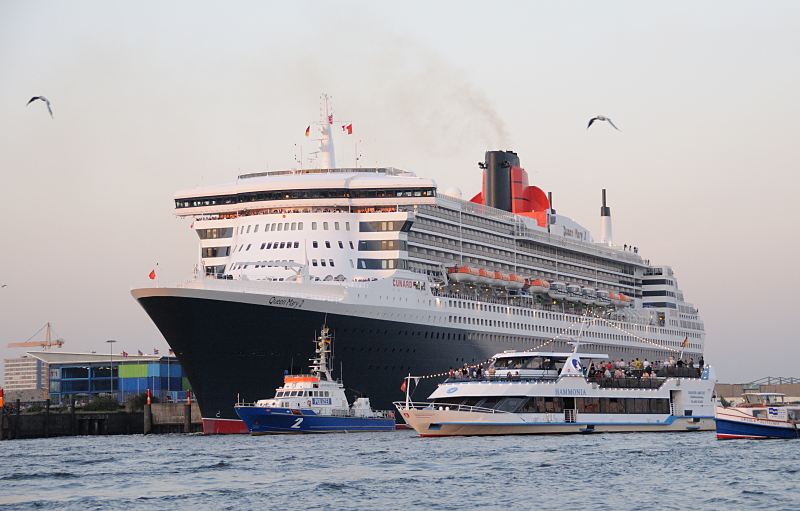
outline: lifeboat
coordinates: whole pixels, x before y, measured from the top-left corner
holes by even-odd
[[[582,293],[580,286],[574,284],[570,284],[566,286],[567,291],[567,295],[566,300],[573,302],[580,302]]]
[[[534,279],[527,282],[528,290],[530,293],[541,294],[547,294],[550,289],[550,284],[548,281],[541,279]]]
[[[457,266],[448,268],[448,278],[455,282],[477,282],[479,278],[479,269],[467,266]]]
[[[621,293],[617,296],[619,297],[620,305],[625,306],[632,306],[633,304],[633,299],[630,297],[624,294]]]
[[[480,269],[479,272],[478,282],[487,285],[491,285],[495,283],[495,272],[483,269]]]
[[[551,298],[558,300],[562,300],[567,298],[568,294],[566,284],[562,282],[555,281],[550,283],[550,287],[548,293]]]
[[[584,287],[580,290],[582,291],[581,296],[581,303],[588,305],[594,305],[596,298],[596,292],[594,288]]]
[[[508,277],[508,282],[507,284],[509,288],[514,289],[520,289],[525,286],[526,280],[522,277],[518,275],[514,274],[510,274]]]
[[[606,306],[610,305],[609,292],[605,290],[597,290],[596,293],[595,304],[599,306]]]

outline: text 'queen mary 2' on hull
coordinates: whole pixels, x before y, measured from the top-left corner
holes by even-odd
[[[652,265],[640,256],[638,248],[612,243],[610,209],[602,196],[600,241],[595,241],[587,229],[553,209],[551,199],[537,186],[531,186],[515,152],[488,151],[483,163],[483,190],[467,201],[456,191],[441,195],[433,181],[393,168],[336,168],[333,150],[333,116],[324,109],[319,134],[318,167],[242,175],[235,183],[179,192],[175,197],[176,216],[190,219],[199,241],[194,279],[176,287],[143,287],[132,292],[180,359],[199,403],[206,433],[245,432],[233,409],[236,401],[255,401],[273,393],[284,370],[305,366],[310,344],[323,324],[327,324],[336,336],[333,369],[343,369],[349,390],[368,396],[376,408],[388,408],[400,393],[399,385],[405,375],[443,373],[452,367],[481,362],[501,350],[568,350],[567,339],[577,333],[581,317],[597,318],[583,335],[584,343],[614,358],[661,360],[679,356],[700,358],[705,344],[704,328],[695,306],[685,301],[671,267]],[[436,380],[429,379],[418,392],[431,393]]]

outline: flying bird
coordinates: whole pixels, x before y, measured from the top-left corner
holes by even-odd
[[[587,131],[595,121],[605,121],[607,122],[613,127],[617,130],[620,131],[612,121],[610,118],[602,115],[597,115],[589,120],[589,122],[587,126]]]
[[[27,102],[26,106],[37,100],[43,101],[46,105],[51,118],[53,118],[53,113],[50,102],[46,97],[42,96],[34,96]]]
[[[0,284],[0,288],[4,288],[7,287],[7,284],[2,284],[1,286]]]

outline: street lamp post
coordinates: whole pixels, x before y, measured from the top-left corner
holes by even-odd
[[[113,344],[117,342],[116,340],[108,340],[105,342],[109,343],[110,349],[110,393],[113,397]]]

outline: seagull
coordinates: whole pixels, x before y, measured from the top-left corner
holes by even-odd
[[[35,96],[30,99],[26,105],[26,106],[37,100],[40,100],[46,103],[47,109],[52,119],[53,117],[53,113],[50,102],[46,97],[42,96]]]
[[[1,286],[0,284],[0,288],[4,288],[7,287],[7,284],[2,284]]]
[[[614,124],[610,118],[602,115],[597,115],[589,120],[589,122],[587,126],[587,131],[594,121],[605,121],[607,122],[613,127],[617,130],[620,131]]]

